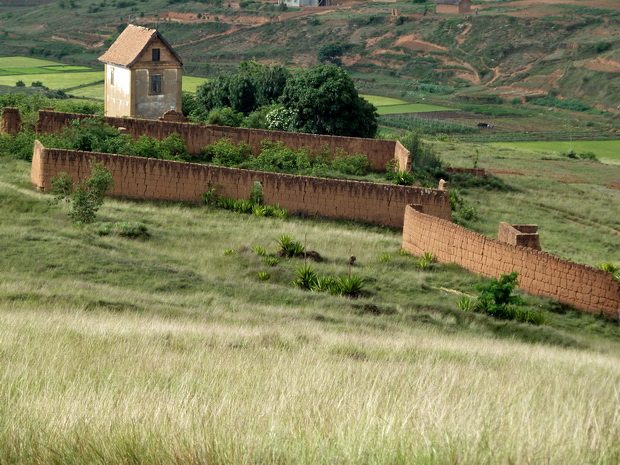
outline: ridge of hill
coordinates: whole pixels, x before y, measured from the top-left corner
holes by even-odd
[[[322,46],[336,42],[343,45],[342,62],[357,80],[359,89],[398,96],[415,94],[417,82],[447,86],[462,100],[492,99],[498,96],[523,100],[551,93],[560,97],[577,99],[604,109],[616,109],[620,104],[620,5],[610,0],[596,0],[473,2],[478,13],[464,16],[435,14],[432,3],[344,1],[336,6],[282,10],[276,3],[245,0],[238,2],[213,2],[109,0],[89,4],[76,0],[60,0],[44,5],[18,7],[4,2],[0,8],[0,42],[3,55],[20,55],[50,57],[73,63],[92,64],[129,21],[158,28],[183,57],[187,74],[211,76],[233,68],[242,60],[275,61],[292,68],[312,66],[317,60],[317,53]],[[67,16],[75,17],[78,21],[66,21]]]

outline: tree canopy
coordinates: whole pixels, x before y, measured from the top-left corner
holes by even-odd
[[[259,108],[274,103],[282,93],[287,80],[290,76],[290,72],[281,66],[277,65],[264,66],[255,62],[241,62],[236,73],[225,73],[214,79],[199,86],[196,93],[197,111],[200,115],[205,116],[212,110],[216,108],[229,107],[246,115]]]
[[[313,133],[362,137],[374,137],[378,128],[376,108],[358,94],[353,82],[347,72],[337,66],[320,64],[302,73],[295,75],[288,80],[280,101],[285,108],[294,111],[290,124],[290,130]]]
[[[378,129],[376,107],[360,97],[351,78],[344,70],[334,65],[319,64],[308,70],[294,75],[280,65],[264,66],[255,62],[244,62],[239,65],[236,73],[226,73],[200,86],[197,91],[192,113],[200,120],[220,124],[226,121],[239,120],[239,124],[254,127],[262,121],[268,121],[266,128],[312,133],[364,137],[373,137]],[[229,118],[237,113],[240,118]],[[227,108],[226,113],[217,110]]]

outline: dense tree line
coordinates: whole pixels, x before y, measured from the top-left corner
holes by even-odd
[[[334,65],[320,64],[295,75],[279,65],[264,66],[255,62],[245,62],[240,64],[236,73],[226,73],[198,87],[195,97],[185,94],[183,104],[184,112],[195,120],[215,124],[261,128],[311,133],[363,137],[374,137],[378,127],[376,110],[374,106],[359,96],[352,80],[346,71]]]

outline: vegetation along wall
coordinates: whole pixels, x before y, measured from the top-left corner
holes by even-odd
[[[214,185],[222,196],[234,198],[249,198],[252,184],[257,181],[262,183],[265,204],[277,204],[288,209],[291,213],[350,219],[402,228],[405,206],[412,203],[424,205],[426,213],[450,220],[451,214],[448,191],[365,182],[326,179],[289,175],[145,158],[46,148],[36,140],[33,154],[31,180],[38,189],[48,191],[51,187],[51,179],[63,172],[70,174],[74,181],[85,179],[90,175],[90,160],[101,163],[112,173],[115,184],[109,195],[127,198],[199,202],[202,194]]]
[[[322,135],[253,129],[152,120],[112,117],[103,117],[106,123],[117,128],[125,128],[128,134],[135,138],[144,135],[162,140],[175,132],[185,140],[190,154],[198,155],[202,147],[212,144],[223,138],[230,138],[234,143],[247,142],[253,149],[254,156],[260,152],[260,142],[266,139],[283,142],[286,147],[296,150],[305,147],[312,149],[322,149],[327,146],[333,154],[339,148],[352,155],[359,154],[366,155],[373,171],[385,171],[387,162],[396,158],[402,171],[410,166],[410,153],[398,141]],[[73,119],[93,118],[93,115],[87,115],[40,110],[36,130],[40,133],[51,133],[60,132]]]
[[[515,271],[519,272],[520,287],[530,293],[550,297],[579,309],[594,313],[602,312],[613,318],[620,318],[620,285],[612,274],[595,268],[561,259],[547,253],[525,247],[506,244],[471,231],[450,222],[425,213],[426,208],[410,205],[406,209],[404,221],[402,246],[404,250],[417,255],[430,252],[443,262],[454,262],[471,271],[491,277],[495,277]]]

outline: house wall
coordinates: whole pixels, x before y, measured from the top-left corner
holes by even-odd
[[[588,266],[561,259],[547,253],[525,247],[509,245],[474,232],[447,221],[421,212],[426,210],[424,206],[420,208],[410,205],[406,207],[403,230],[403,249],[413,254],[420,255],[429,251],[441,262],[454,262],[473,272],[492,277],[517,271],[519,275],[519,282],[522,289],[533,294],[547,296],[590,313],[603,313],[615,319],[620,319],[620,284],[610,273]]]
[[[128,134],[136,139],[142,135],[162,139],[174,133],[181,135],[186,143],[190,154],[198,155],[202,147],[216,142],[222,138],[230,138],[234,143],[247,142],[253,149],[254,156],[259,154],[261,140],[268,139],[274,141],[282,141],[286,147],[296,150],[305,147],[312,149],[321,149],[327,146],[333,154],[339,148],[352,155],[361,153],[366,155],[374,171],[385,171],[386,164],[396,157],[401,171],[410,165],[410,154],[398,141],[321,135],[216,126],[125,118],[105,117],[104,121],[111,126],[126,128]],[[61,131],[73,119],[93,118],[93,115],[86,115],[40,110],[38,115],[37,132],[44,133],[53,133]]]
[[[106,63],[104,68],[105,76],[105,89],[104,106],[106,115],[115,117],[134,116],[133,108],[131,99],[132,95],[132,73],[130,69],[120,66]]]
[[[445,14],[462,14],[471,12],[471,1],[465,0],[458,5],[440,4],[436,4],[436,13]]]
[[[33,154],[31,180],[38,190],[50,191],[51,179],[63,172],[69,173],[75,182],[90,176],[89,164],[91,160],[101,163],[113,174],[114,186],[109,195],[135,199],[143,199],[200,202],[202,194],[213,185],[222,196],[234,198],[248,198],[253,182],[262,182],[265,204],[277,204],[288,209],[290,213],[350,219],[402,228],[405,205],[412,203],[421,204],[428,213],[449,220],[451,215],[448,191],[363,182],[336,180],[271,173],[144,158],[45,148],[37,140]]]
[[[131,116],[150,119],[156,119],[169,110],[182,111],[182,65],[167,46],[159,39],[154,39],[142,53],[131,67],[133,74],[133,112]],[[152,94],[150,84],[151,75],[160,75],[162,80],[161,94]],[[155,47],[160,50],[160,61],[152,61],[152,51]],[[106,110],[106,116],[124,116],[128,115],[109,114]]]

